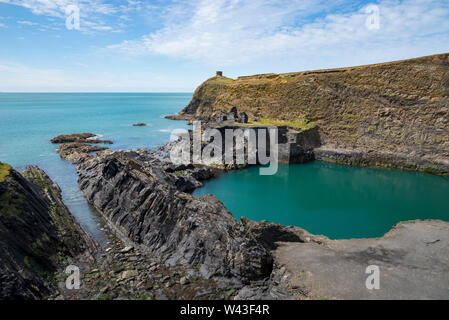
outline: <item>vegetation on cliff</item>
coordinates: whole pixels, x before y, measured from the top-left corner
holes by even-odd
[[[9,175],[10,169],[11,171],[11,166],[7,165],[9,164],[1,163],[0,161],[0,182],[4,181],[7,175]]]
[[[258,121],[262,123],[276,121],[310,123],[318,125],[322,145],[334,149],[357,150],[365,154],[371,152],[380,155],[399,155],[407,161],[397,167],[406,167],[414,164],[422,170],[426,167],[428,172],[445,173],[449,165],[449,53],[420,58],[373,65],[329,70],[322,70],[283,74],[268,74],[240,77],[233,81],[221,81],[218,76],[211,78],[198,87],[189,105],[180,113],[180,117],[209,120],[228,113],[232,106],[247,114],[251,122]],[[382,162],[380,158],[369,162]]]

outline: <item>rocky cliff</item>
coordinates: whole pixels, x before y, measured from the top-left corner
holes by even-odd
[[[21,174],[16,171],[6,164],[0,162],[0,248],[0,299],[40,299],[45,298],[57,291],[53,277],[54,273],[59,269],[64,268],[79,257],[89,258],[95,247],[93,240],[83,231],[63,203],[60,190],[43,171],[36,167],[29,167]]]
[[[424,171],[439,174],[449,174],[449,54],[442,54],[415,59],[357,67],[283,74],[269,74],[241,77],[235,80],[220,76],[213,77],[202,84],[195,92],[192,100],[177,118],[188,119],[200,119],[211,121],[228,114],[233,107],[248,115],[249,124],[282,125],[302,129],[317,126],[320,134],[321,144],[316,146],[316,159],[360,165],[376,165]]]
[[[201,275],[206,278],[218,278],[245,283],[269,277],[272,267],[272,258],[270,252],[254,238],[241,223],[237,221],[218,199],[211,195],[204,196],[198,199],[182,191],[199,185],[199,180],[211,177],[207,170],[191,166],[176,166],[157,154],[144,149],[135,151],[107,151],[85,158],[77,167],[80,188],[89,202],[98,210],[122,239],[129,244],[139,246],[143,252],[159,257],[165,265],[174,266],[180,264],[200,267]]]

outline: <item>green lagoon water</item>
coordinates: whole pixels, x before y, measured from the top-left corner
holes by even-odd
[[[420,173],[395,170],[385,170],[353,167],[317,162],[304,164],[280,165],[277,175],[269,176],[260,176],[258,167],[252,167],[246,170],[227,173],[217,179],[205,183],[205,186],[194,191],[192,195],[199,196],[210,193],[215,194],[237,218],[244,217],[258,221],[265,220],[286,225],[299,226],[314,234],[322,234],[334,239],[376,237],[384,235],[394,225],[400,221],[419,219],[441,219],[449,222],[449,179]]]
[[[302,165],[280,166],[278,174],[271,176],[259,176],[257,167],[228,173],[215,180],[207,182],[204,187],[195,191],[193,195],[215,194],[237,218],[244,216],[259,221],[263,219],[283,224],[300,226],[315,234],[323,234],[332,238],[369,237],[380,236],[386,232],[397,222],[403,220],[433,218],[449,221],[449,179],[411,172],[377,170],[333,165],[316,162]],[[154,148],[168,141],[172,130],[187,127],[184,122],[167,120],[163,116],[179,112],[190,100],[193,94],[187,93],[44,93],[38,94],[0,93],[0,161],[7,162],[20,171],[30,164],[37,165],[46,171],[49,175],[62,189],[64,201],[81,225],[101,243],[104,239],[104,233],[100,230],[101,220],[89,206],[79,190],[74,166],[60,158],[55,151],[57,147],[49,142],[52,137],[65,133],[92,132],[114,142],[110,147],[115,150],[141,147]],[[133,127],[132,124],[139,122],[150,123],[149,127]]]

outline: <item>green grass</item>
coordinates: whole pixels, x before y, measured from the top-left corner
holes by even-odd
[[[187,175],[187,171],[186,170],[182,170],[180,171],[176,171],[172,173],[172,175],[178,177],[182,176],[186,176]]]
[[[29,257],[27,256],[24,257],[24,262],[26,266],[30,269],[32,269],[32,264]]]
[[[137,300],[151,300],[153,299],[153,295],[150,293],[143,293],[143,294],[135,296],[134,299]]]
[[[217,81],[229,83],[234,81],[234,79],[223,76],[219,77],[217,77]]]
[[[234,294],[236,290],[235,289],[231,289],[227,291],[227,295],[230,296]]]
[[[254,122],[249,122],[250,125],[276,126],[284,126],[305,130],[313,128],[316,126],[316,123],[308,121],[307,119],[282,120],[281,119],[271,118],[260,118],[262,119],[258,119],[258,121]]]
[[[109,300],[109,296],[106,294],[100,294],[96,297],[92,299],[94,300]]]
[[[8,175],[9,175],[10,171],[12,168],[11,166],[5,163],[1,163],[0,161],[0,182],[3,182]]]

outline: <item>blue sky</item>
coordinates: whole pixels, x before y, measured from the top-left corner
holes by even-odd
[[[31,91],[132,92],[193,91],[199,84],[219,70],[229,77],[272,72],[277,73],[358,65],[409,58],[439,53],[449,52],[449,0],[324,1],[318,0],[192,0],[188,1],[88,0],[0,0],[0,91]],[[66,29],[67,7],[75,5],[80,10],[80,29]]]

